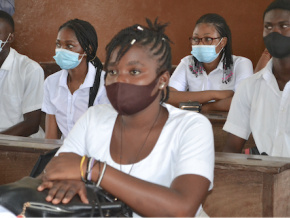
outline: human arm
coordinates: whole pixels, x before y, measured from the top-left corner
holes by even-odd
[[[233,96],[234,92],[231,90],[216,90],[200,91],[196,92],[182,91],[178,91],[170,86],[169,100],[166,102],[176,107],[179,107],[179,103],[182,102],[197,101],[200,103],[206,103],[211,100],[219,100],[229,98]]]
[[[33,134],[38,132],[41,118],[41,111],[39,110],[34,110],[36,111],[29,112],[24,114],[23,116],[24,120],[9,128],[1,132],[0,133],[2,134],[20,136],[29,136]]]
[[[223,152],[236,153],[241,153],[243,148],[246,141],[246,140],[230,133],[228,133],[225,146],[224,145]]]
[[[259,71],[264,68],[272,57],[268,51],[266,47],[258,61],[254,71],[255,73]]]
[[[216,102],[209,102],[205,104],[202,105],[202,110],[201,110],[202,112],[217,111],[229,111],[232,99],[232,97],[228,97],[230,98],[227,98],[215,101]]]
[[[46,114],[45,123],[45,138],[48,139],[59,139],[58,130],[58,126],[56,120],[55,115],[51,114]]]

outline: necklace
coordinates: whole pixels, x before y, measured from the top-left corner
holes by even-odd
[[[132,171],[133,167],[142,151],[146,144],[148,138],[158,119],[161,109],[161,107],[159,107],[158,115],[156,116],[155,120],[147,134],[145,139],[143,143],[140,147],[140,149],[139,149],[132,165],[129,171],[128,175],[130,175],[131,171]],[[120,170],[122,173],[122,156],[123,134],[123,127],[124,123],[123,121],[123,117],[120,118],[122,119],[121,126],[121,143],[120,160]]]

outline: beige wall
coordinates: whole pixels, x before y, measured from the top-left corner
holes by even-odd
[[[105,46],[113,36],[121,29],[125,27],[136,23],[145,24],[145,16],[153,20],[158,16],[161,21],[171,23],[166,32],[174,43],[172,46],[173,60],[173,64],[178,64],[181,58],[191,53],[191,48],[187,38],[192,34],[195,21],[202,15],[206,13],[217,13],[223,16],[227,21],[231,29],[233,38],[233,50],[234,54],[247,57],[251,59],[254,65],[256,64],[264,47],[262,35],[263,26],[262,19],[263,12],[271,0],[15,0],[15,5],[16,11],[14,15],[16,38],[12,46],[22,53],[39,62],[53,61],[55,42],[57,31],[60,25],[70,19],[77,18],[86,20],[93,24],[97,31],[99,39],[99,44],[98,55],[103,62],[105,58]]]

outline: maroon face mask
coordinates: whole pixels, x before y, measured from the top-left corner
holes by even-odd
[[[159,93],[158,90],[152,97],[151,94],[156,85],[158,80],[156,79],[148,85],[136,85],[125,83],[116,82],[110,85],[106,85],[106,89],[108,98],[112,105],[115,109],[120,115],[132,115],[144,109],[148,106],[155,100]]]

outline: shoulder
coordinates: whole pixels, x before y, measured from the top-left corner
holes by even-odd
[[[45,83],[49,84],[53,84],[58,85],[61,77],[62,77],[62,76],[64,72],[64,70],[60,70],[60,71],[54,73],[50,75],[45,79]]]
[[[186,56],[183,58],[181,60],[182,63],[190,63],[194,61],[193,58],[193,56],[191,55],[187,55],[189,56]]]
[[[28,56],[18,53],[15,49],[11,48],[10,49],[10,53],[11,51],[14,55],[14,64],[18,65],[23,69],[35,70],[39,70],[43,72],[43,70],[39,64],[35,61],[29,58]]]
[[[116,111],[112,106],[111,104],[100,104],[89,107],[89,108],[86,113],[88,118],[91,119],[106,119],[111,116],[116,116],[117,112]]]
[[[251,60],[245,57],[240,56],[232,55],[233,59],[233,63],[234,65],[237,64],[244,63],[242,64],[247,63],[248,63],[252,64]]]

